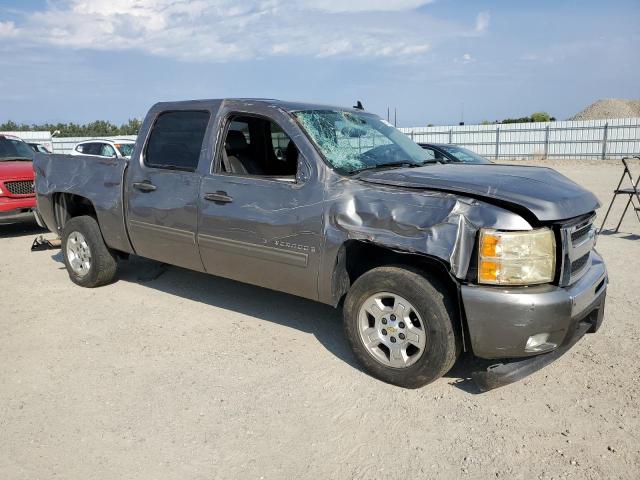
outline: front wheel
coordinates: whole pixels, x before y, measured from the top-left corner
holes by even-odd
[[[372,375],[386,382],[407,388],[418,388],[440,378],[452,367],[457,357],[459,346],[454,327],[456,315],[455,302],[448,290],[436,278],[427,278],[420,271],[399,267],[380,267],[371,270],[358,278],[348,293],[343,307],[344,325],[347,338],[358,360]]]
[[[117,260],[114,254],[108,248],[104,242],[98,223],[92,216],[80,216],[70,219],[64,226],[62,238],[62,249],[64,257],[64,262],[71,280],[78,285],[89,288],[105,285],[115,280],[117,272]]]

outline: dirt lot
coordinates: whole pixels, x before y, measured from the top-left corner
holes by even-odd
[[[162,269],[158,264],[138,259],[123,265],[120,282],[93,291],[76,287],[68,279],[58,251],[30,253],[28,248],[38,229],[25,225],[0,227],[0,476],[4,479],[63,478],[67,479],[370,478],[640,478],[640,224],[630,214],[618,235],[602,235],[597,245],[609,265],[610,283],[605,321],[599,333],[588,336],[557,362],[518,383],[480,395],[466,379],[473,365],[463,358],[448,376],[425,388],[411,391],[383,384],[359,370],[343,339],[339,314],[331,308],[275,292],[175,268]],[[556,162],[557,169],[594,191],[606,205],[620,173],[618,163]]]

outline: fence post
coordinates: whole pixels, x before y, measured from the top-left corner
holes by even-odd
[[[549,134],[550,128],[548,124],[545,129],[545,134],[544,153],[544,158],[548,160],[549,152]]]
[[[411,136],[411,140],[414,141],[414,132],[413,130],[410,132]]]
[[[496,135],[495,154],[495,159],[497,160],[499,156],[500,134],[500,128],[498,127],[496,127]]]
[[[453,129],[449,129],[449,142],[447,143],[452,144],[453,142]]]
[[[603,134],[602,147],[602,159],[603,161],[606,157],[607,151],[608,129],[608,122],[606,122],[604,126]]]

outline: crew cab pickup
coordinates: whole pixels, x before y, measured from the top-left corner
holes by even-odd
[[[342,309],[346,337],[360,363],[376,378],[411,389],[424,385],[447,373],[463,349],[493,365],[473,373],[482,391],[512,382],[557,358],[586,333],[598,330],[603,317],[608,276],[603,261],[595,249],[594,211],[600,206],[595,196],[552,169],[490,164],[442,164],[390,124],[363,109],[256,99],[227,99],[160,103],[152,107],[143,123],[131,159],[35,154],[37,205],[44,224],[61,237],[64,260],[71,280],[84,287],[96,287],[116,280],[118,261],[132,254],[316,300]]]
[[[34,211],[36,204],[36,199],[34,189],[34,174],[32,162],[34,152],[29,145],[19,138],[14,136],[0,134],[0,224],[11,223],[34,219]]]

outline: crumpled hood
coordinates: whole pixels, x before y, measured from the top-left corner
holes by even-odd
[[[34,177],[33,165],[31,161],[16,161],[4,160],[0,162],[0,180],[24,179],[27,178],[29,179]]]
[[[495,200],[528,210],[540,221],[552,221],[571,218],[591,212],[601,205],[592,193],[550,168],[493,164],[487,165],[452,164],[439,164],[415,168],[364,171],[358,177],[365,182],[393,186],[434,190],[464,194],[489,201]]]

